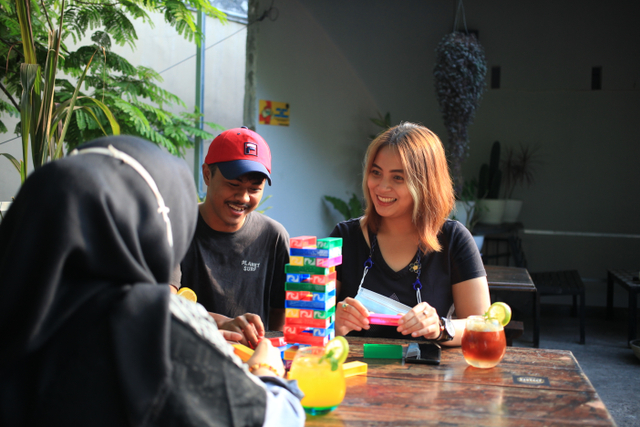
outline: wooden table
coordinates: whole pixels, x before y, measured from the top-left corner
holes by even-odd
[[[607,293],[607,319],[613,319],[613,301],[614,283],[618,284],[628,291],[629,296],[628,305],[628,341],[636,340],[637,332],[637,296],[640,289],[640,281],[633,281],[633,275],[638,273],[637,271],[633,272],[628,270],[608,270]]]
[[[368,375],[347,378],[347,390],[345,400],[336,410],[325,416],[307,417],[306,426],[417,426],[442,424],[460,426],[564,426],[568,425],[615,426],[613,419],[570,351],[508,347],[503,361],[493,369],[478,369],[468,366],[462,356],[460,348],[443,349],[442,360],[439,366],[408,364],[403,365],[401,361],[385,359],[363,359],[362,343],[368,342],[400,344],[408,341],[402,341],[356,337],[347,337],[351,347],[349,361],[360,360],[368,363]]]
[[[500,291],[519,292],[528,292],[532,293],[532,301],[533,321],[534,325],[533,332],[533,347],[539,348],[540,320],[540,312],[539,295],[535,286],[526,268],[501,266],[485,265],[490,292]]]

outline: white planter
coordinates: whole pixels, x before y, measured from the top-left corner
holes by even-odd
[[[508,199],[505,202],[505,206],[504,210],[503,219],[502,221],[506,223],[512,223],[517,222],[521,210],[522,204],[522,200]]]
[[[479,215],[479,222],[487,224],[500,224],[503,222],[503,218],[506,199],[482,199],[477,202],[480,210]]]
[[[468,222],[470,221],[469,215],[472,217],[474,213],[475,205],[475,201],[468,201],[470,202],[462,201],[456,201],[454,208],[449,218],[455,219],[464,225],[469,228]]]
[[[4,202],[0,202],[0,222],[4,216],[12,203],[11,201],[6,201]]]

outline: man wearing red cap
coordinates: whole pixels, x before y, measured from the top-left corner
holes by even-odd
[[[202,168],[204,181],[207,186],[206,199],[199,206],[199,215],[195,236],[185,257],[172,277],[171,284],[176,287],[185,286],[194,290],[200,303],[212,314],[220,328],[243,333],[247,342],[255,345],[266,329],[281,330],[284,323],[285,277],[284,267],[289,261],[289,235],[281,224],[253,210],[260,204],[266,181],[271,185],[271,155],[269,147],[261,136],[244,127],[225,131],[216,137],[210,146]]]

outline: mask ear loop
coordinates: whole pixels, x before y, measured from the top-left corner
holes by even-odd
[[[414,263],[410,265],[410,270],[416,272],[416,280],[413,284],[413,288],[416,292],[416,298],[419,305],[422,301],[421,297],[421,293],[422,285],[420,280],[421,268],[421,264],[420,260],[421,256],[421,251],[422,250],[418,249]]]
[[[153,178],[143,166],[134,158],[110,145],[107,148],[101,147],[86,148],[81,150],[74,149],[69,155],[88,154],[100,154],[112,157],[122,161],[132,167],[135,171],[139,173],[149,186],[157,199],[158,207],[157,212],[161,214],[166,225],[167,235],[167,239],[170,247],[173,247],[173,240],[171,224],[169,214],[170,209],[165,205],[164,200]]]
[[[371,243],[370,253],[368,258],[364,263],[364,268],[363,275],[361,281],[359,285],[358,292],[359,292],[363,285],[366,276],[368,272],[373,265],[372,257],[377,241],[377,237],[374,233]]]

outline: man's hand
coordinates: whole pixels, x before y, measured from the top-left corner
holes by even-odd
[[[226,330],[224,330],[218,329],[219,332],[227,342],[236,343],[241,341],[244,337],[241,333],[234,332]]]
[[[258,341],[265,335],[265,331],[263,323],[259,315],[248,313],[245,314],[232,319],[222,315],[214,313],[209,313],[215,320],[219,329],[238,333],[243,335],[241,340],[239,340],[240,343],[254,348],[258,345]]]

